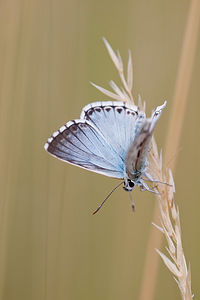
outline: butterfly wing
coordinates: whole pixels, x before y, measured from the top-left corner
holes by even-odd
[[[122,160],[113,150],[109,145],[101,133],[91,123],[86,120],[75,120],[69,122],[64,126],[63,126],[50,137],[45,145],[45,150],[54,156],[58,158],[67,162],[92,171],[108,176],[118,178],[123,178],[124,176],[125,163]]]
[[[119,178],[124,178],[126,153],[133,140],[135,123],[138,115],[137,108],[134,106],[130,107],[121,102],[117,102],[100,102],[92,103],[83,108],[80,119],[68,122],[65,126],[63,126],[50,137],[45,145],[45,148],[47,152],[60,159],[89,170],[112,177]]]
[[[136,126],[137,130],[135,134],[134,140],[129,149],[127,154],[126,163],[126,171],[129,177],[132,178],[131,174],[133,174],[137,171],[142,172],[147,164],[147,159],[149,148],[149,147],[154,130],[157,122],[160,117],[163,110],[166,105],[166,101],[162,106],[157,107],[154,111],[151,117],[152,118],[142,118],[142,121],[139,126]]]
[[[93,124],[105,138],[107,142],[116,154],[121,157],[125,164],[126,154],[134,138],[134,130],[136,121],[138,117],[138,107],[134,106],[129,106],[123,102],[115,101],[108,101],[106,102],[97,102],[89,104],[83,108],[81,115],[81,119],[87,120]]]

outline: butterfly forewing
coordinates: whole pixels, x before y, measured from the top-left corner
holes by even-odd
[[[45,149],[50,153],[58,158],[68,162],[90,170],[99,173],[112,177],[119,178],[123,178],[124,174],[124,161],[117,155],[106,141],[100,132],[91,123],[86,120],[75,120],[69,122],[64,126],[63,126],[50,137],[45,145]]]

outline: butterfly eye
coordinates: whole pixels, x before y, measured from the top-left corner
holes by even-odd
[[[133,181],[131,180],[129,180],[128,183],[130,188],[133,188],[135,185]]]
[[[127,182],[124,182],[125,185],[124,188],[126,191],[130,191],[134,188],[135,184],[132,180],[128,179]]]

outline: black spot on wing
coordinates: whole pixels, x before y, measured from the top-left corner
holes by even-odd
[[[123,109],[122,108],[118,108],[116,109],[118,113],[121,113]]]
[[[69,128],[72,133],[76,133],[78,130],[78,126],[76,124],[72,124]]]
[[[94,111],[95,110],[91,109],[86,112],[85,113],[86,117],[88,115],[92,115]]]
[[[84,123],[79,123],[78,125],[80,129],[83,129],[81,130],[88,128],[88,125]]]
[[[100,105],[95,107],[90,107],[88,110],[84,111],[84,117],[86,120],[90,120],[90,115],[91,117],[94,112],[100,113],[102,110],[108,112],[112,109],[116,111],[116,112],[120,114],[123,110],[124,110],[127,115],[132,114],[133,116],[138,115],[138,112],[129,108],[124,104],[123,106],[120,106],[108,104],[108,106],[104,105]]]

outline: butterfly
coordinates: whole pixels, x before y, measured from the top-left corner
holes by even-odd
[[[139,186],[141,191],[147,190],[152,191],[145,182],[145,178],[151,181],[155,181],[151,177],[147,172],[148,162],[148,157],[151,139],[157,122],[160,117],[163,110],[166,105],[166,100],[163,105],[157,107],[153,112],[151,118],[146,118],[146,114],[136,106],[117,101],[107,101],[105,102],[95,102],[87,105],[83,108],[79,119],[73,120],[67,123],[58,130],[54,132],[47,142],[44,147],[47,152],[61,160],[88,170],[108,176],[123,180],[109,195],[95,212],[99,209],[112,192],[120,185],[124,182],[124,189],[130,192],[135,186]],[[134,210],[134,205],[132,200],[132,206]]]

